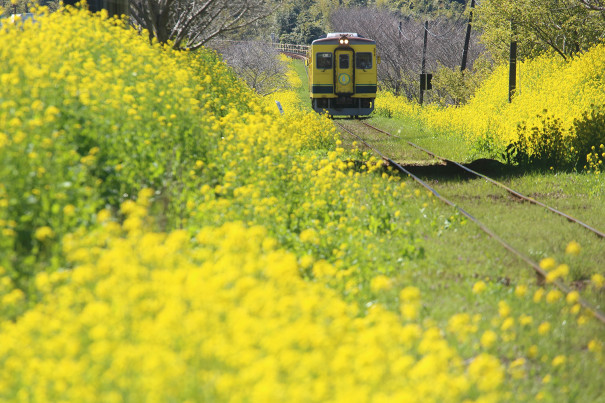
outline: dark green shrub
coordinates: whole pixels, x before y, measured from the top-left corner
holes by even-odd
[[[573,166],[577,160],[577,155],[571,143],[570,137],[564,135],[564,131],[561,120],[548,115],[545,109],[541,127],[535,126],[529,129],[524,125],[519,125],[517,129],[519,138],[508,146],[503,157],[507,162],[525,166],[548,169],[552,168],[563,169]]]

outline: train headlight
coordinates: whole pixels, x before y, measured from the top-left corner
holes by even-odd
[[[341,40],[339,41],[341,45],[344,44],[344,40],[343,39],[339,39]]]
[[[350,43],[349,42],[348,39],[345,39],[344,42],[346,44]]]

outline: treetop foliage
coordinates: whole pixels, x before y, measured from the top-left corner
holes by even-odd
[[[534,57],[547,51],[554,51],[565,59],[579,52],[586,51],[594,45],[605,38],[605,2],[597,0],[482,0],[477,8],[477,22],[476,26],[482,33],[482,40],[493,55],[498,59],[504,59],[508,57],[509,45],[511,41],[517,41],[519,52],[518,57],[522,59],[530,57]]]
[[[374,9],[391,12],[396,16],[407,17],[417,19],[447,17],[459,18],[464,10],[464,0],[424,0],[420,1],[404,0],[306,0],[300,1],[286,0],[277,2],[280,6],[273,16],[273,22],[270,29],[276,39],[282,42],[295,43],[308,43],[322,35],[335,29],[331,21],[333,14],[343,9],[358,8]],[[351,21],[352,25],[364,21]]]

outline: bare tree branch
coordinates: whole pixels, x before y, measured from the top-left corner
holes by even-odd
[[[377,51],[382,60],[378,67],[378,78],[382,87],[395,93],[404,95],[410,100],[419,98],[419,75],[421,71],[422,51],[424,28],[423,22],[400,16],[388,10],[373,8],[338,9],[331,17],[332,28],[337,32],[356,32],[361,35],[374,39],[377,44]],[[444,66],[453,69],[459,66],[462,54],[466,32],[466,21],[460,20],[442,19],[431,21],[426,67],[428,72],[435,72],[439,68]],[[468,58],[470,68],[483,49],[478,42],[478,36],[477,32],[472,32]]]
[[[132,0],[130,10],[134,24],[149,31],[150,39],[155,38],[161,43],[170,43],[176,49],[189,48],[193,49],[202,46],[211,39],[224,33],[233,31],[247,26],[270,15],[272,11],[267,5],[267,0]]]
[[[577,0],[577,1],[590,10],[599,11],[605,11],[605,2],[598,0]]]
[[[217,41],[212,43],[212,47],[222,54],[227,64],[231,66],[237,75],[245,81],[249,86],[262,95],[267,95],[274,92],[288,87],[286,75],[288,69],[287,64],[279,60],[279,52],[265,43],[252,41],[240,42]]]

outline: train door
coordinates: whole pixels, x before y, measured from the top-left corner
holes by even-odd
[[[352,49],[337,49],[335,52],[335,93],[341,95],[354,94],[354,62],[353,57],[354,53]]]

